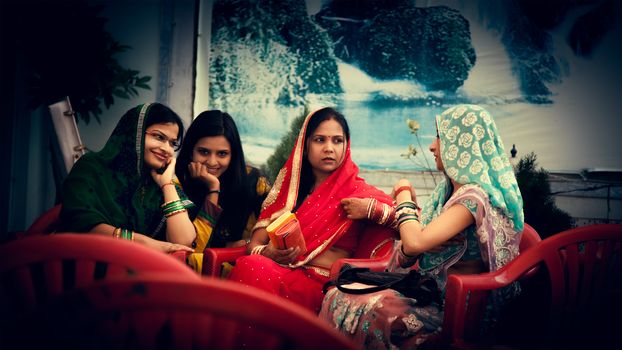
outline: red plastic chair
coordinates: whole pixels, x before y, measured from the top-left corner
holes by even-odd
[[[361,234],[358,247],[355,251],[352,258],[336,260],[331,269],[331,275],[335,267],[343,265],[343,261],[364,261],[377,259],[390,256],[394,241],[397,239],[397,232],[394,233],[389,230],[383,230],[381,234],[373,230],[364,230]],[[220,276],[223,263],[228,262],[232,263],[238,258],[246,254],[246,246],[234,248],[208,248],[204,250],[203,265],[203,275],[216,276]]]
[[[390,261],[391,255],[387,252],[379,255],[381,258],[365,259],[340,259],[334,263],[331,269],[330,277],[334,280],[338,277],[340,269],[346,264],[352,265],[358,267],[366,267],[373,271],[382,271],[386,268]],[[522,253],[542,240],[536,230],[531,226],[525,223],[519,247],[520,252]],[[412,267],[416,269],[416,265]]]
[[[525,223],[521,238],[519,245],[519,250],[521,254],[525,252],[529,249],[534,246],[541,241],[541,237],[533,227],[526,223]]]
[[[55,232],[59,227],[61,222],[60,220],[61,204],[57,204],[45,212],[36,219],[28,228],[25,233],[25,236],[28,236],[44,234],[49,234]]]
[[[333,349],[355,350],[355,344],[323,322],[313,313],[293,303],[260,290],[229,281],[216,279],[184,279],[177,276],[143,276],[109,280],[68,294],[28,320],[28,327],[19,328],[43,330],[36,338],[20,344],[36,347],[40,345],[53,348],[138,349]]]
[[[0,245],[0,323],[27,313],[51,298],[69,290],[86,286],[96,281],[120,275],[124,276],[148,272],[171,273],[190,279],[200,279],[194,271],[176,259],[136,243],[90,234],[59,233],[51,235],[29,237]]]
[[[561,232],[546,239],[525,251],[516,259],[497,271],[478,275],[450,275],[447,280],[442,338],[444,342],[458,348],[480,348],[485,340],[480,339],[478,333],[484,315],[485,301],[490,292],[517,282],[521,283],[523,293],[514,306],[516,312],[507,314],[504,320],[517,325],[508,331],[515,336],[510,340],[522,347],[544,346],[566,347],[582,346],[592,348],[603,346],[617,348],[622,347],[622,338],[618,336],[622,327],[622,225],[606,224],[585,226]],[[535,268],[537,269],[536,276],[528,276]],[[531,343],[521,344],[526,339],[531,339]]]
[[[36,219],[26,231],[18,234],[16,238],[23,238],[38,235],[52,234],[58,230],[61,224],[60,213],[62,208],[62,204],[57,204],[45,212]],[[178,251],[169,254],[178,260],[185,263],[188,254],[182,251]]]

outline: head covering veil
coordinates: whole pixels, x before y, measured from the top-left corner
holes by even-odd
[[[451,187],[449,178],[461,184],[478,184],[488,195],[492,206],[499,209],[512,223],[515,231],[521,232],[524,226],[523,203],[521,193],[495,123],[488,111],[478,105],[458,105],[444,111],[441,115],[437,115],[436,120],[440,142],[440,154],[445,170],[446,178],[436,187],[422,211],[422,223],[427,224],[435,217],[439,215],[443,206],[449,198]]]
[[[163,200],[161,190],[153,180],[149,170],[144,163],[144,143],[146,124],[152,104],[143,104],[131,109],[123,115],[102,150],[98,152],[87,153],[78,160],[63,184],[63,196],[61,217],[65,231],[84,232],[99,224],[104,223],[117,227],[122,227],[138,232],[154,236],[163,231],[164,225],[160,208]]]
[[[298,264],[301,265],[311,260],[331,246],[349,229],[353,222],[346,218],[346,214],[339,203],[342,198],[355,197],[361,198],[372,197],[389,205],[392,201],[391,197],[374,187],[367,184],[362,178],[358,177],[359,168],[351,159],[350,144],[348,140],[343,156],[343,160],[340,166],[330,174],[322,184],[312,192],[296,210],[296,215],[300,223],[307,246],[307,253],[298,257]],[[310,120],[319,109],[308,114],[304,121],[291,153],[285,164],[278,173],[275,183],[263,204],[261,213],[254,229],[267,227],[274,218],[286,210],[293,211],[295,207],[299,193],[302,166],[306,143],[305,136],[306,130]]]

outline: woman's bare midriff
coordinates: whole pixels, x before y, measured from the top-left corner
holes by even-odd
[[[333,263],[337,260],[341,258],[349,258],[349,253],[344,250],[337,248],[332,247],[327,250],[318,256],[310,262],[310,265],[322,267],[330,269]]]

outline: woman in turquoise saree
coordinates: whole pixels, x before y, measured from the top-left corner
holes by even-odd
[[[390,270],[403,271],[418,262],[419,271],[434,278],[442,291],[449,273],[466,274],[497,270],[516,257],[524,221],[521,195],[515,177],[493,119],[484,108],[474,105],[460,105],[446,110],[436,118],[437,136],[430,146],[430,151],[434,154],[437,168],[445,175],[419,213],[414,191],[407,180],[400,180],[394,189],[397,206],[396,215],[401,242],[389,266]],[[435,303],[423,306],[393,290],[360,295],[347,294],[333,288],[327,294],[323,302],[320,316],[343,333],[351,337],[363,348],[374,349],[414,348],[426,342],[429,337],[439,331],[443,320],[442,306]],[[518,291],[511,287],[492,301],[494,309]],[[351,216],[358,217],[357,202],[349,200],[346,209]],[[364,209],[365,203],[359,203]]]
[[[131,109],[122,117],[102,150],[98,152],[87,153],[78,160],[63,183],[61,220],[63,231],[93,233],[134,241],[164,252],[171,252],[179,250],[192,251],[190,247],[197,235],[186,210],[194,205],[172,183],[175,166],[174,154],[183,136],[183,123],[177,114],[162,104],[154,103],[141,105]]]

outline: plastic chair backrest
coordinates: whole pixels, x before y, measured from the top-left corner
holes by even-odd
[[[519,245],[519,249],[522,254],[530,248],[534,246],[541,241],[541,238],[537,232],[533,227],[526,223],[525,223],[521,238]]]
[[[124,276],[148,272],[172,273],[189,278],[196,279],[200,278],[195,272],[178,260],[137,243],[91,234],[60,233],[55,235],[35,236],[9,242],[0,246],[0,324],[10,318],[14,318],[29,312],[52,297],[73,289],[86,286],[96,281],[120,275]]]
[[[41,234],[47,234],[55,232],[59,228],[60,224],[60,220],[61,204],[57,204],[45,212],[36,219],[27,229],[25,235],[29,236]]]
[[[528,346],[544,341],[555,341],[552,345],[564,347],[563,342],[570,346],[577,346],[582,341],[586,341],[593,346],[609,332],[612,336],[622,328],[622,314],[620,310],[622,295],[622,224],[602,224],[574,228],[554,235],[540,242],[497,271],[478,275],[450,275],[447,280],[444,312],[443,339],[455,347],[467,347],[481,340],[476,331],[481,328],[483,319],[482,300],[486,300],[490,293],[515,282],[521,283],[522,295],[507,307],[508,312],[504,319],[525,326],[524,330],[516,328],[510,331],[516,333],[512,341],[524,341],[524,333],[529,331],[531,342],[520,346]],[[538,271],[536,276],[529,276],[535,267]],[[589,339],[580,338],[588,335]]]
[[[40,345],[69,348],[199,349],[241,349],[245,348],[276,349],[355,349],[354,343],[322,321],[313,313],[293,303],[258,289],[241,285],[230,281],[207,278],[199,280],[182,279],[177,276],[144,275],[119,279],[111,279],[64,296],[57,302],[28,320],[31,328],[46,330],[34,340],[34,347]]]

